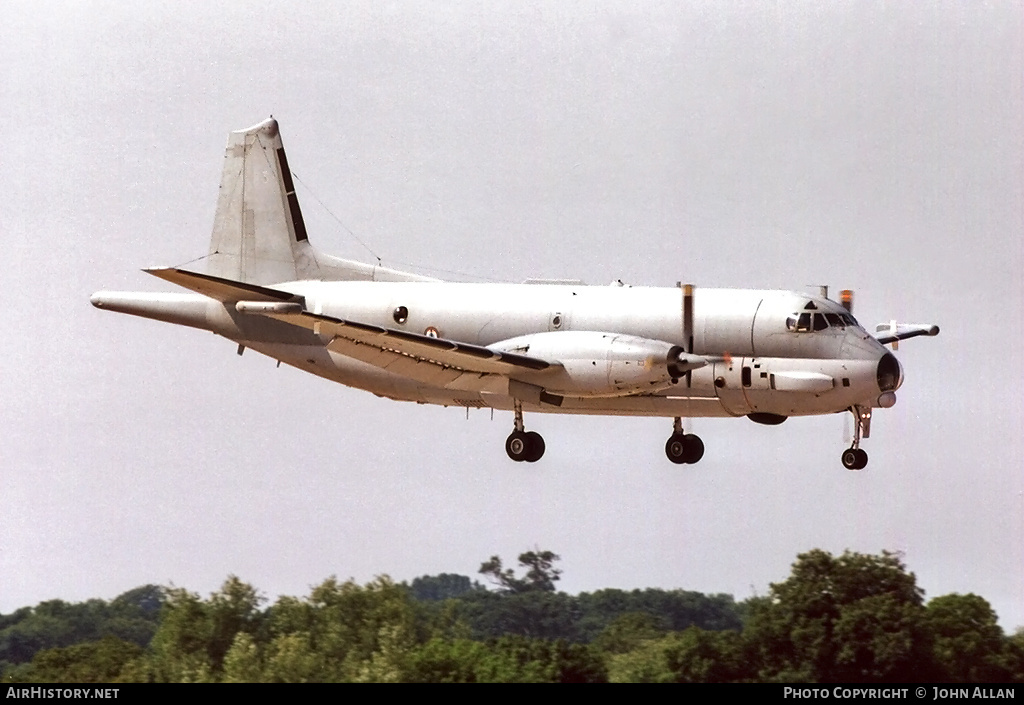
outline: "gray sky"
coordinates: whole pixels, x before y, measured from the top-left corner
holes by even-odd
[[[7,2],[0,31],[0,121],[7,135],[0,165],[0,250],[7,301],[0,350],[0,612],[48,599],[108,598],[145,582],[174,583],[207,594],[234,572],[269,595],[301,594],[331,574],[364,581],[384,572],[399,580],[446,571],[473,575],[482,560],[538,546],[562,554],[565,591],[652,586],[749,596],[786,577],[797,554],[810,549],[900,552],[929,596],[972,591],[990,600],[1008,630],[1024,624],[1024,478],[1022,474],[1022,24],[1019,3],[813,2],[749,3],[229,3]],[[536,465],[512,464],[503,451],[511,414],[398,404],[288,369],[209,334],[94,310],[88,296],[98,289],[169,290],[140,267],[182,264],[207,252],[226,134],[272,115],[279,118],[312,241],[328,253],[373,259],[315,200],[319,198],[386,263],[484,280],[566,277],[640,284],[796,288],[819,283],[856,289],[858,319],[939,323],[941,337],[906,342],[898,353],[908,375],[895,408],[876,413],[867,470],[854,474],[841,467],[842,416],[796,419],[772,428],[732,419],[694,421],[708,448],[699,466],[672,466],[663,455],[671,421],[531,415],[527,424],[545,435],[548,454]]]

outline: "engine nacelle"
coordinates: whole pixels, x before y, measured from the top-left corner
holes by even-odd
[[[517,353],[559,364],[561,369],[550,370],[530,380],[543,386],[547,392],[564,396],[581,397],[614,397],[656,392],[671,387],[687,371],[703,366],[707,362],[700,358],[688,359],[682,347],[662,341],[621,334],[586,331],[554,331],[521,336],[492,344],[489,348],[500,351]]]

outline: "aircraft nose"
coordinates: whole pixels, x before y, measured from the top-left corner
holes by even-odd
[[[903,373],[902,368],[898,360],[892,353],[887,352],[880,358],[877,369],[877,381],[880,391],[885,392],[892,392],[899,388],[903,382]]]

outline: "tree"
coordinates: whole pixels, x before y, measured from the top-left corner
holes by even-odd
[[[627,612],[616,617],[591,643],[598,650],[607,654],[620,654],[627,653],[636,649],[644,642],[660,639],[665,636],[665,630],[659,626],[657,619],[646,612]]]
[[[926,608],[926,621],[934,639],[934,655],[942,671],[941,679],[955,682],[997,682],[1007,680],[1010,676],[1006,655],[1009,646],[997,621],[997,616],[987,601],[976,595],[951,594],[931,599]]]
[[[268,612],[270,641],[266,649],[266,680],[287,682],[317,681],[336,682],[359,680],[400,680],[404,678],[405,653],[415,641],[415,614],[407,588],[383,576],[362,587],[352,581],[340,582],[333,576],[315,588],[306,600],[282,596]]]
[[[14,664],[29,662],[38,651],[97,641],[108,635],[145,647],[155,633],[164,592],[157,586],[147,585],[129,591],[109,602],[93,599],[80,603],[70,603],[59,600],[43,601],[34,608],[26,607],[6,616],[0,614],[0,664],[7,662]]]
[[[477,582],[471,581],[470,577],[454,574],[443,573],[435,576],[423,576],[415,578],[410,586],[413,599],[419,601],[440,601],[459,598],[472,591],[485,589]]]
[[[259,629],[262,616],[260,606],[265,600],[254,587],[240,580],[237,576],[230,575],[220,590],[212,594],[207,606],[210,623],[210,635],[208,649],[212,666],[216,672],[222,669],[224,658],[239,633],[256,634]]]
[[[124,682],[123,671],[126,665],[142,656],[144,650],[139,646],[110,635],[98,641],[79,644],[70,647],[49,649],[38,652],[33,659],[31,666],[26,672],[26,680],[34,682],[59,683],[101,683]]]
[[[163,607],[160,625],[151,643],[155,676],[158,680],[176,682],[215,680],[221,676],[225,657],[239,633],[257,634],[263,616],[259,608],[263,599],[253,587],[234,576],[229,576],[218,592],[213,593],[208,601],[203,601],[198,595],[183,589],[170,589]]]
[[[684,631],[675,633],[667,642],[665,653],[667,665],[676,682],[687,683],[713,683],[734,682],[751,679],[754,675],[744,652],[744,646],[740,633],[733,631],[706,631],[696,627],[690,627]]]
[[[517,593],[536,591],[555,592],[554,583],[560,579],[561,570],[553,567],[554,562],[560,560],[559,556],[550,551],[535,550],[520,554],[518,558],[519,565],[527,570],[523,578],[517,578],[512,568],[504,569],[500,557],[495,555],[482,564],[478,572],[488,577],[491,582],[499,586],[502,592]]]
[[[769,598],[750,601],[751,615],[744,634],[758,658],[761,680],[797,680],[817,682],[904,681],[929,680],[934,674],[929,634],[924,624],[923,592],[896,554],[885,552],[878,556],[847,552],[837,558],[820,549],[799,555],[788,580],[771,586]]]

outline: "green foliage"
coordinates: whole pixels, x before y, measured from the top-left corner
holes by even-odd
[[[0,617],[0,644],[9,660],[0,664],[0,677],[7,682],[215,681],[232,682],[729,682],[741,681],[862,682],[932,680],[959,682],[1024,680],[1024,631],[1005,637],[988,602],[975,595],[946,595],[923,605],[923,592],[897,556],[813,551],[799,556],[788,579],[772,586],[768,596],[737,605],[731,597],[674,590],[604,590],[572,596],[553,590],[559,575],[552,552],[533,551],[521,554],[522,578],[493,558],[480,567],[501,589],[491,592],[464,576],[442,574],[399,585],[384,576],[365,585],[329,578],[303,598],[281,597],[267,609],[258,590],[232,576],[206,600],[186,590],[143,586],[106,603],[98,599],[75,605],[53,600]]]
[[[240,632],[235,635],[231,646],[225,655],[223,666],[223,682],[234,682],[238,683],[259,682],[263,679],[263,667],[258,647],[252,635],[245,632]]]
[[[931,642],[924,624],[923,592],[895,554],[875,556],[847,552],[838,558],[818,549],[799,556],[788,581],[772,585],[769,598],[752,602],[750,618],[743,636],[752,644],[761,670],[759,677],[764,680],[819,682],[901,681],[930,680],[935,673],[931,656]]]
[[[933,599],[926,607],[926,622],[934,640],[934,656],[941,670],[940,678],[945,681],[960,682],[1001,682],[1010,679],[1013,669],[1012,650],[997,622],[997,616],[987,601],[976,595],[951,594]]]
[[[283,597],[268,611],[270,641],[266,650],[266,680],[278,682],[385,680],[401,680],[405,671],[404,653],[414,642],[415,627],[413,606],[406,589],[383,576],[363,587],[349,581],[340,584],[335,577],[314,588],[308,600]]]
[[[0,615],[0,663],[17,664],[28,663],[39,651],[101,640],[108,635],[141,646],[147,646],[157,627],[160,605],[163,600],[163,588],[147,585],[127,592],[108,603],[102,600],[95,599],[80,603],[68,603],[61,600],[44,601],[34,608],[24,607],[7,616]]]
[[[512,635],[543,639],[561,639],[579,641],[576,626],[579,615],[575,598],[564,593],[540,591],[528,591],[517,593],[500,593],[486,592],[469,594],[459,600],[456,612],[458,618],[469,626],[473,637],[480,639],[492,639],[507,635]]]
[[[449,641],[438,638],[432,639],[412,652],[410,680],[420,682],[470,683],[474,682],[607,682],[607,670],[601,658],[587,646],[565,642],[510,636],[484,642],[459,639]]]
[[[436,576],[422,576],[413,580],[410,589],[412,598],[416,601],[440,601],[460,598],[473,591],[480,591],[484,589],[478,582],[471,581],[469,577],[460,575],[443,573]]]
[[[741,624],[738,607],[732,597],[727,595],[706,595],[691,591],[650,589],[626,591],[614,589],[605,589],[589,593],[582,593],[576,599],[580,617],[577,626],[579,638],[584,641],[591,641],[618,617],[630,613],[644,613],[652,616],[663,631],[680,631],[694,625],[708,630],[740,630]]]
[[[536,591],[555,592],[554,583],[560,579],[561,571],[553,567],[554,562],[560,560],[559,556],[550,551],[535,550],[520,554],[518,558],[519,565],[527,570],[523,578],[517,578],[511,568],[503,569],[501,558],[495,555],[482,564],[478,572],[486,576],[505,593],[520,593]]]
[[[1024,683],[1024,626],[1017,629],[1015,633],[1006,640],[1005,647],[1005,662],[1007,670],[1009,674],[1007,681],[1017,683]]]
[[[67,647],[42,650],[35,655],[30,666],[22,672],[20,680],[24,682],[67,683],[103,683],[124,682],[123,673],[127,666],[144,655],[144,649],[136,644],[125,641],[113,636],[107,636],[100,640]]]
[[[153,676],[156,680],[175,682],[202,682],[218,679],[223,669],[225,657],[239,633],[257,634],[261,626],[262,616],[259,607],[263,599],[254,588],[234,576],[229,576],[221,588],[205,602],[197,595],[182,589],[170,589],[162,610],[160,626],[152,640]]]
[[[672,639],[667,636],[660,639],[641,641],[636,647],[626,652],[610,654],[607,658],[609,678],[609,682],[628,683],[666,683],[675,681],[675,675],[669,667],[665,648],[672,643]]]
[[[488,656],[488,648],[484,643],[463,638],[451,640],[435,637],[415,649],[411,655],[412,681],[427,683],[465,683],[480,682],[480,665]]]
[[[706,631],[696,627],[690,627],[684,631],[674,633],[665,645],[666,663],[674,681],[684,683],[716,683],[735,682],[753,679],[755,675],[750,667],[745,645],[740,634],[733,631]]]
[[[615,618],[591,643],[600,651],[607,654],[623,654],[635,650],[645,642],[660,639],[665,635],[665,630],[660,627],[656,618],[646,612],[627,612]]]
[[[633,649],[613,655],[609,660],[609,675],[612,682],[651,682],[708,683],[749,681],[755,679],[756,674],[750,663],[748,648],[740,633],[735,631],[706,631],[694,626],[680,632],[673,632],[660,638],[641,641]]]

